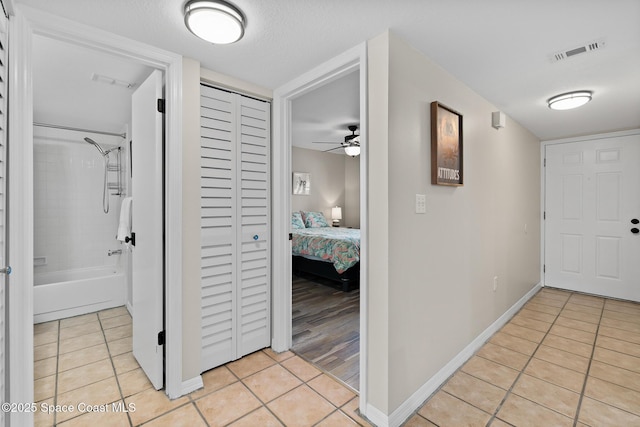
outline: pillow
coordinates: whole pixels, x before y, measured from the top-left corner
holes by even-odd
[[[322,212],[303,212],[303,218],[305,227],[309,228],[330,227],[326,219]]]
[[[294,229],[304,229],[305,227],[302,217],[300,213],[301,212],[293,212],[291,218],[291,228]]]

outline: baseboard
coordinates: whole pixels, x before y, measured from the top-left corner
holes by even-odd
[[[133,318],[133,307],[130,301],[129,300],[126,304],[127,311],[128,311],[132,318]]]
[[[203,376],[199,375],[181,383],[181,395],[179,396],[184,396],[192,392],[204,387],[202,377]]]
[[[526,294],[478,336],[448,363],[421,387],[408,399],[402,404],[388,417],[383,414],[374,407],[370,415],[368,406],[367,411],[367,417],[377,425],[381,427],[400,426],[404,422],[435,392],[439,389],[441,385],[481,348],[487,340],[507,323],[523,306],[531,298],[541,289],[542,284],[538,283]]]
[[[366,413],[366,419],[373,425],[379,427],[388,427],[390,419],[387,415],[370,404],[367,404]]]

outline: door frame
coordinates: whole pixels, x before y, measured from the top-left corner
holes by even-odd
[[[546,224],[545,218],[546,206],[546,167],[545,163],[546,155],[546,146],[567,143],[572,143],[621,137],[625,136],[640,135],[640,128],[631,130],[597,134],[559,139],[541,141],[540,150],[540,163],[542,170],[540,175],[541,183],[541,196],[540,204],[541,208],[540,217],[541,243],[540,247],[541,253],[540,274],[542,286],[546,286],[545,266]]]
[[[367,43],[365,42],[324,63],[275,90],[273,96],[272,187],[272,231],[273,265],[272,276],[273,280],[272,313],[272,347],[275,352],[290,350],[292,343],[292,302],[291,245],[288,238],[290,231],[290,197],[292,189],[291,149],[292,145],[291,130],[291,104],[294,99],[357,70],[359,71],[360,100],[360,133],[363,141],[367,141]],[[368,198],[368,149],[366,144],[361,144],[360,165],[360,217],[361,239],[360,268],[360,365],[359,406],[364,415],[367,407],[367,322],[368,244],[367,202]]]
[[[165,194],[165,305],[166,333],[165,356],[165,392],[171,398],[182,396],[185,387],[182,378],[182,259],[182,194],[182,56],[73,21],[28,7],[17,6],[10,20],[10,86],[9,144],[11,148],[9,163],[14,166],[9,171],[10,199],[9,214],[13,220],[10,235],[11,265],[15,267],[12,276],[14,284],[9,299],[9,311],[10,331],[9,342],[12,365],[10,376],[11,402],[33,402],[33,147],[32,39],[34,35],[45,36],[123,57],[163,71],[164,75],[166,106],[165,144],[166,158],[164,169],[166,183]]]

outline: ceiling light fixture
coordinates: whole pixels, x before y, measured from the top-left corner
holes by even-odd
[[[356,156],[360,155],[360,136],[355,134],[355,126],[353,129],[349,128],[354,132],[354,135],[349,135],[345,137],[345,141],[342,145],[346,154],[352,157],[356,157]]]
[[[234,6],[222,0],[192,0],[186,3],[184,11],[185,19],[185,24],[192,33],[203,40],[216,44],[228,44],[233,43],[241,39],[244,34],[245,20],[244,16],[240,10]]]
[[[576,91],[555,96],[551,98],[547,101],[549,108],[556,110],[566,110],[576,108],[581,106],[589,102],[592,98],[592,91]]]
[[[360,153],[360,146],[358,145],[349,145],[344,147],[344,150],[346,154],[352,157],[355,157],[359,155]]]

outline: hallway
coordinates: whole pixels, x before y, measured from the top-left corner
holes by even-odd
[[[74,405],[76,410],[46,414],[41,411],[36,412],[36,426],[180,426],[343,426],[370,425],[357,413],[358,395],[290,351],[277,355],[268,348],[202,374],[205,388],[170,402],[163,392],[154,390],[131,354],[131,318],[124,307],[101,312],[35,325],[35,394],[37,405]],[[533,298],[460,369],[407,421],[406,426],[579,426],[640,426],[640,304],[545,288]],[[131,411],[85,412],[77,410],[80,403],[91,405],[117,404]]]
[[[463,425],[492,426],[640,426],[640,304],[591,296],[544,287],[534,298],[478,351],[418,412],[406,425],[411,426],[459,426]]]

